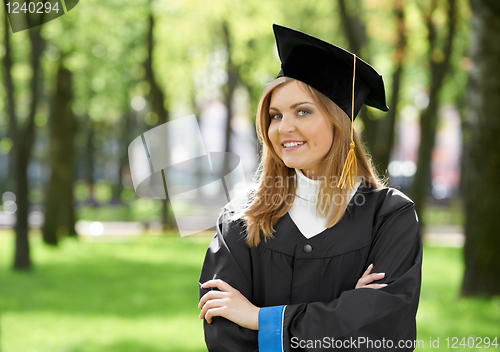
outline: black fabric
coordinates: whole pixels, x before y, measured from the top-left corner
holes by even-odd
[[[352,90],[354,59],[353,54],[339,47],[296,30],[274,24],[273,26],[276,42],[281,63],[281,70],[277,77],[286,76],[299,80],[318,90],[334,102],[352,119]],[[356,117],[363,104],[385,111],[389,110],[386,104],[385,90],[382,76],[372,67],[357,56],[356,61],[356,73],[354,118]]]
[[[421,279],[422,247],[417,216],[412,201],[401,192],[392,188],[375,189],[360,187],[351,201],[341,221],[334,226],[309,239],[302,235],[287,213],[275,225],[275,237],[250,249],[246,244],[242,220],[227,221],[230,212],[224,210],[218,220],[217,232],[208,249],[200,277],[200,283],[216,278],[222,279],[238,290],[254,304],[259,307],[286,305],[283,332],[284,351],[320,351],[314,348],[292,349],[292,338],[304,340],[320,340],[327,338],[338,340],[351,340],[360,337],[372,340],[393,340],[394,349],[377,348],[376,351],[410,351],[414,348],[397,348],[398,340],[416,340],[415,317],[419,299]],[[209,351],[258,351],[257,332],[243,328],[221,317],[214,317],[212,324],[204,322],[205,338]],[[370,263],[375,264],[372,273],[385,272],[385,277],[376,283],[387,283],[388,286],[377,290],[368,288],[354,289],[357,282]],[[358,345],[353,350],[376,350]],[[208,291],[200,288],[200,298]]]

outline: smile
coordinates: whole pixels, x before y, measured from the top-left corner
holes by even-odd
[[[301,142],[291,142],[282,144],[284,150],[290,150],[297,149],[307,143],[303,141]]]

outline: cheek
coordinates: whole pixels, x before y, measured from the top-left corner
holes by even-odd
[[[326,126],[322,129],[318,129],[314,131],[313,130],[312,136],[316,136],[315,138],[311,140],[311,145],[315,147],[315,148],[324,149],[330,149],[331,146],[333,142],[333,131],[329,131],[331,130]]]
[[[276,146],[276,142],[277,144],[279,139],[278,137],[277,128],[271,124],[268,129],[268,137],[269,139],[273,145],[274,146]]]

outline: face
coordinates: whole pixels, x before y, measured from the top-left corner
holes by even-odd
[[[329,119],[314,102],[313,98],[296,80],[279,86],[272,91],[269,110],[270,120],[268,135],[274,149],[277,154],[283,161],[287,167],[301,169],[306,176],[312,179],[320,177],[319,173],[321,160],[329,151],[333,142],[333,125]]]

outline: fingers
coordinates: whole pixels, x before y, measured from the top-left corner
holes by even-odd
[[[213,308],[208,311],[205,316],[206,321],[210,324],[212,323],[212,317],[218,316],[222,316],[224,312],[225,308],[226,307],[220,307],[218,308]]]
[[[367,288],[378,289],[388,286],[388,284],[369,284],[371,285],[367,285],[360,288]]]
[[[212,311],[218,312],[222,313],[221,310],[226,307],[226,303],[227,303],[225,299],[213,299],[204,304],[199,316],[200,319],[207,319],[207,322],[211,323],[211,318],[212,316],[216,316]],[[210,322],[207,317],[207,316],[210,317]]]
[[[216,279],[214,280],[210,280],[206,282],[201,285],[202,288],[217,288],[222,291],[229,291],[234,290],[234,288],[222,280],[220,279]]]
[[[202,309],[199,318],[202,319],[206,319],[208,323],[211,323],[213,316],[221,316],[226,308],[227,302],[227,298],[230,298],[236,290],[231,286],[222,280],[218,279],[210,280],[206,282],[201,285],[202,288],[217,288],[220,290],[218,291],[213,290],[206,293],[201,299],[197,307]]]
[[[374,273],[372,274],[367,275],[369,276],[364,276],[358,280],[358,284],[364,286],[374,281],[380,280],[385,277],[385,273]]]
[[[368,283],[369,282],[377,281],[375,280],[380,280],[385,277],[385,273],[373,273],[366,277],[365,279],[367,278],[370,280],[366,282]]]
[[[355,288],[360,288],[367,287],[377,289],[387,286],[387,284],[369,284],[375,281],[380,280],[384,278],[385,277],[385,273],[371,273],[371,272],[373,268],[373,263],[368,266],[368,267],[365,271],[362,276],[358,281]]]
[[[198,305],[198,308],[202,308],[206,303],[208,301],[213,299],[217,299],[224,298],[224,297],[227,293],[219,291],[210,291],[204,295],[201,299]]]
[[[368,275],[368,273],[369,275],[373,267],[373,263],[371,264],[370,264],[363,274],[362,277],[364,277]]]

